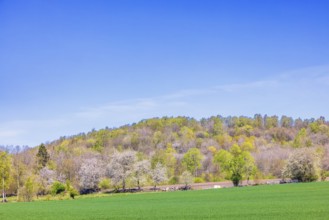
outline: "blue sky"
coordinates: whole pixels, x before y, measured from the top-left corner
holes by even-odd
[[[106,127],[114,127],[152,117],[173,116],[181,115],[199,118],[214,115],[238,115],[252,116],[256,113],[307,118],[329,117],[329,25],[328,1],[306,1],[300,0],[276,1],[178,1],[125,1],[74,1],[34,1],[0,0],[0,145],[23,145],[36,146],[42,142],[54,140],[61,136],[70,135]]]

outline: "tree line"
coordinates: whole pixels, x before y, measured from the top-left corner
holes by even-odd
[[[328,176],[329,166],[329,123],[322,117],[315,119],[295,119],[286,116],[278,117],[257,114],[253,117],[229,117],[215,116],[198,120],[186,117],[168,117],[147,119],[135,124],[127,125],[117,128],[106,128],[72,136],[62,137],[57,140],[32,148],[10,148],[0,147],[0,173],[3,198],[5,194],[17,196],[17,200],[30,201],[36,196],[49,195],[65,195],[73,198],[79,193],[86,193],[111,189],[125,191],[129,188],[140,188],[146,185],[151,185],[155,188],[160,184],[170,184],[198,182],[212,182],[230,179],[236,187],[244,179],[248,181],[266,178],[291,178],[300,181],[312,181],[320,179],[324,180]]]

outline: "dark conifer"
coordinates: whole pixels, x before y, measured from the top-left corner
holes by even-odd
[[[38,168],[42,169],[43,168],[46,166],[50,158],[50,157],[44,144],[41,144],[39,147],[37,155]]]

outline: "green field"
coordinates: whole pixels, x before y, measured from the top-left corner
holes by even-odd
[[[81,198],[74,200],[33,202],[29,203],[14,203],[0,204],[0,220],[27,219],[52,219],[56,220],[73,219],[182,219],[329,219],[329,182],[316,183],[273,185],[252,187],[232,188],[216,189],[196,191],[174,192],[109,195],[104,197],[96,198]]]

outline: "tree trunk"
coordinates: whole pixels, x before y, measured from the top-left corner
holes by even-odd
[[[124,192],[126,187],[125,186],[125,179],[123,179],[123,190]]]
[[[17,169],[17,202],[19,199],[19,169]]]
[[[138,188],[140,191],[140,183],[139,179],[137,180]]]
[[[4,176],[2,180],[3,184],[2,183],[3,186],[2,199],[3,204],[5,201],[5,181]]]

